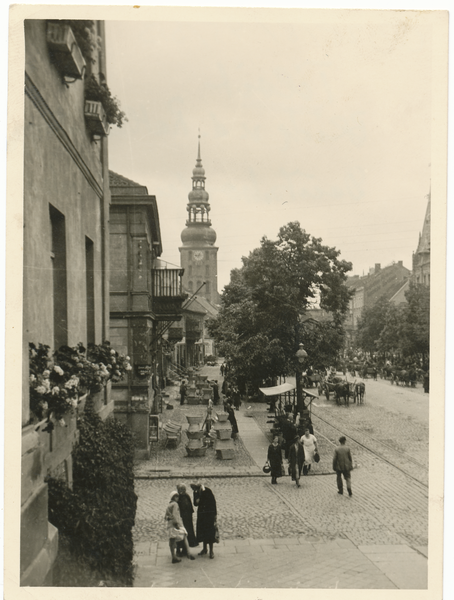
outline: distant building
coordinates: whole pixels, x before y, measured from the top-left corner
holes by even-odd
[[[411,277],[411,272],[404,266],[402,260],[382,268],[378,262],[374,268],[370,270],[369,274],[363,277],[357,276],[348,277],[346,284],[349,289],[354,291],[349,303],[349,307],[345,325],[347,333],[351,341],[353,341],[358,322],[363,312],[364,308],[373,306],[379,299],[383,297],[387,300],[399,303],[402,297],[405,299],[403,292]]]
[[[192,176],[192,189],[188,195],[189,201],[187,205],[188,218],[184,229],[181,234],[182,246],[180,247],[181,265],[184,270],[183,281],[183,286],[190,293],[196,293],[215,304],[219,304],[219,298],[217,282],[217,255],[218,249],[215,245],[217,234],[211,226],[209,196],[205,188],[205,170],[202,165],[200,150],[200,136],[199,136],[197,161]]]
[[[429,191],[428,200],[425,217],[422,230],[420,234],[417,248],[413,255],[413,263],[412,267],[413,271],[412,275],[415,282],[429,286],[430,284],[430,240],[431,218],[431,194]]]
[[[206,356],[216,356],[216,350],[215,342],[208,332],[207,323],[210,318],[215,318],[219,311],[218,307],[202,296],[197,295],[189,298],[183,306],[183,318],[181,323],[177,323],[169,329],[169,340],[176,341],[173,354],[173,363],[182,369],[185,369],[204,364]]]

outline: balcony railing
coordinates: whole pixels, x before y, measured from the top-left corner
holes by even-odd
[[[184,272],[184,269],[152,269],[152,295],[153,311],[159,321],[180,321],[182,313],[182,305],[188,294],[183,294],[181,278]]]
[[[182,269],[153,269],[152,272],[153,297],[178,297],[183,295],[182,290],[182,280],[181,280],[184,270]]]

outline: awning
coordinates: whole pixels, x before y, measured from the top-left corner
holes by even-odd
[[[259,388],[260,391],[266,396],[272,396],[279,395],[293,390],[297,387],[296,386],[295,384],[285,383],[278,386],[271,387],[265,388]]]

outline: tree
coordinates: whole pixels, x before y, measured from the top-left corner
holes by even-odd
[[[390,303],[383,296],[371,307],[366,307],[358,323],[358,344],[364,351],[371,352],[379,351],[397,353],[404,357],[419,355],[425,363],[429,354],[430,344],[430,289],[426,286],[410,282],[409,288],[405,293],[407,303],[397,306]]]
[[[386,324],[386,319],[390,305],[385,296],[381,296],[373,306],[365,307],[359,320],[358,321],[357,342],[359,346],[363,351],[373,353],[377,351],[377,346],[380,335]]]
[[[407,300],[405,307],[404,317],[402,325],[402,338],[401,347],[403,355],[407,356],[420,354],[425,362],[430,352],[430,289],[424,285],[411,282],[409,289],[404,293]]]
[[[387,312],[385,316],[385,322],[377,340],[377,349],[383,353],[401,353],[402,348],[401,348],[403,336],[403,329],[402,325],[405,319],[406,307],[405,305],[401,305],[397,306],[393,304],[389,304]]]
[[[217,342],[220,353],[224,354],[239,385],[251,384],[256,388],[264,382],[294,372],[294,356],[300,342],[305,342],[308,355],[308,363],[312,364],[316,354],[316,346],[322,348],[325,341],[322,335],[303,322],[302,318],[310,308],[317,305],[331,314],[332,325],[325,324],[321,328],[331,335],[332,347],[323,349],[324,355],[335,355],[342,337],[342,320],[348,306],[350,294],[345,284],[346,274],[351,268],[351,264],[338,259],[340,252],[334,248],[323,245],[321,239],[313,237],[304,231],[298,222],[292,222],[280,228],[276,241],[263,236],[260,247],[242,259],[243,267],[232,271],[230,283],[226,287],[222,297],[222,306],[217,318],[208,323],[210,332]]]

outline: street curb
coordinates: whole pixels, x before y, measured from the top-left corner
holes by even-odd
[[[218,472],[213,473],[207,472],[196,472],[192,473],[184,472],[169,472],[157,473],[139,474],[134,477],[137,480],[171,479],[177,478],[181,479],[202,478],[213,479],[230,478],[243,478],[256,477],[269,478],[271,475],[260,472],[247,472],[241,473],[237,472],[226,472],[222,473]],[[326,472],[324,473],[316,473],[308,475],[307,477],[332,476],[335,474]]]

